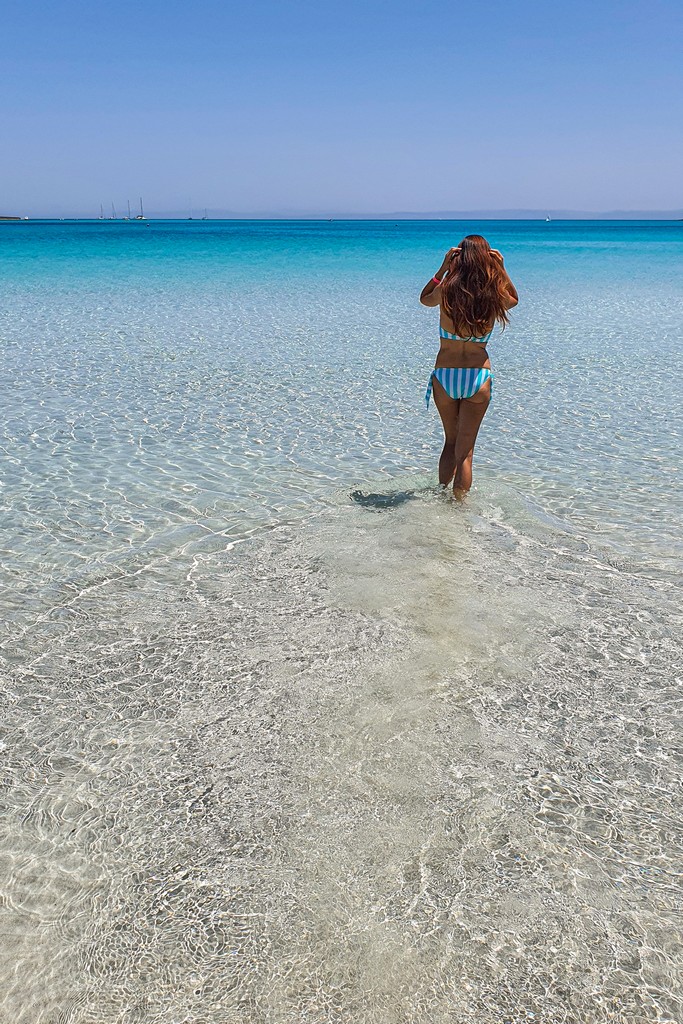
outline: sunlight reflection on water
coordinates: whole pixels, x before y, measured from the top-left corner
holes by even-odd
[[[653,234],[648,266],[617,257],[603,264],[600,235],[559,234],[556,249],[533,228],[486,227],[519,270],[523,300],[513,326],[492,347],[497,392],[478,445],[475,490],[463,508],[433,488],[439,420],[421,404],[436,334],[433,314],[416,306],[414,295],[449,229],[340,227],[336,238],[293,227],[286,254],[279,225],[280,260],[258,287],[243,270],[244,259],[271,240],[262,228],[187,237],[179,227],[151,227],[149,240],[48,235],[33,242],[43,273],[25,255],[9,254],[4,313],[2,643],[6,706],[1,733],[6,776],[1,843],[4,948],[0,1007],[12,1022],[208,1021],[516,1022],[678,1022],[683,1010],[680,982],[681,743],[677,721],[680,615],[673,588],[680,580],[681,288],[668,279],[669,251]],[[643,356],[643,339],[656,331],[659,356]],[[380,288],[366,273],[379,259],[385,268]]]

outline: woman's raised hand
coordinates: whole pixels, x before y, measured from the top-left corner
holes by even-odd
[[[490,249],[490,254],[502,264],[504,262],[502,254],[498,250],[494,249]]]
[[[461,252],[461,247],[452,247],[445,255],[442,264],[442,270],[446,271],[449,270],[453,262]]]

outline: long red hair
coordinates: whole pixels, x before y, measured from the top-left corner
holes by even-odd
[[[507,313],[507,280],[500,262],[491,252],[489,244],[481,235],[468,235],[460,243],[460,251],[453,259],[447,276],[441,286],[441,303],[443,309],[458,330],[466,329],[473,335],[481,336],[485,334],[492,320],[505,326],[509,321]]]

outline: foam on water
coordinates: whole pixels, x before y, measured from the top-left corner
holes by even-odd
[[[680,934],[682,834],[680,703],[680,584],[681,289],[671,270],[672,228],[575,227],[542,237],[540,227],[486,226],[529,293],[496,353],[496,400],[483,428],[473,496],[461,507],[432,488],[439,424],[419,411],[434,324],[412,301],[424,275],[414,264],[447,247],[456,228],[364,226],[154,226],[142,235],[105,225],[86,235],[11,236],[1,335],[5,353],[2,594],[4,675],[0,999],[3,1018],[18,1023],[311,1021],[593,1024],[679,1021],[683,1013]],[[279,253],[265,271],[269,304],[244,266],[266,248]]]

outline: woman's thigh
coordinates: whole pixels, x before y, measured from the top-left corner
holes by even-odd
[[[460,400],[456,441],[457,447],[457,453],[460,457],[464,457],[473,450],[480,426],[490,403],[490,380],[471,398]]]
[[[459,426],[459,408],[462,401],[451,398],[436,378],[433,378],[433,398],[441,419],[445,435],[446,444],[455,444],[457,439]]]

